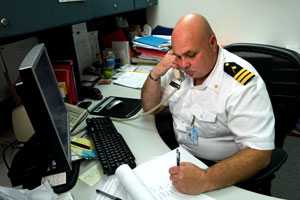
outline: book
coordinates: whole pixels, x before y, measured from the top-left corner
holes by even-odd
[[[184,199],[207,200],[212,200],[214,199],[205,194],[195,195],[189,195],[178,192],[173,186],[169,178],[169,168],[176,165],[176,149],[169,152],[149,161],[137,166],[135,169],[131,169],[128,165],[124,164],[117,168],[116,172],[116,176],[127,192],[132,200],[155,200],[172,199],[179,200]],[[181,161],[186,161],[190,162],[206,170],[207,166],[182,147],[178,147],[181,154]]]

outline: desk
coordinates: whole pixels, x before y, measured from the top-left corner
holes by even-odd
[[[135,156],[137,164],[140,164],[153,158],[171,150],[167,146],[162,140],[156,130],[154,120],[154,116],[151,115],[149,116],[142,117],[135,120],[123,122],[114,122],[114,124],[126,141]],[[209,196],[218,200],[241,200],[239,199],[248,200],[275,200],[279,198],[266,196],[245,190],[239,188],[235,186],[232,186],[227,188],[207,193]],[[105,85],[103,86],[97,86],[102,92],[104,96],[116,96],[138,98],[140,97],[140,90],[132,89],[119,86],[115,85]],[[95,191],[97,186],[90,187],[85,183],[79,180],[75,186],[71,191],[72,195],[79,200],[95,200],[97,195]],[[80,173],[82,173],[95,164],[96,161],[84,161],[81,166]]]

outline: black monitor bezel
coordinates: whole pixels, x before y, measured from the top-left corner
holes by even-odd
[[[44,44],[38,44],[31,49],[23,60],[19,67],[19,71],[21,79],[22,89],[26,92],[22,92],[20,95],[31,122],[35,130],[35,134],[39,134],[42,141],[41,142],[45,145],[43,149],[47,155],[49,159],[49,162],[53,163],[54,160],[56,165],[52,165],[50,170],[53,172],[57,172],[64,171],[72,169],[70,141],[70,136],[67,143],[68,147],[65,148],[62,143],[60,136],[53,120],[46,101],[40,86],[39,80],[36,77],[35,70],[43,53],[46,57],[49,63],[50,70],[52,74],[49,74],[56,79],[46,48]],[[63,104],[64,103],[62,98],[61,100]],[[70,135],[68,128],[68,135]]]

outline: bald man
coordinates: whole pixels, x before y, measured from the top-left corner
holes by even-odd
[[[185,79],[181,82],[181,87],[168,101],[168,105],[173,118],[173,127],[178,143],[197,157],[216,162],[205,171],[190,163],[183,162],[178,166],[171,167],[169,171],[171,180],[175,188],[180,192],[188,194],[199,194],[239,183],[253,176],[269,164],[271,157],[271,151],[274,147],[274,115],[268,94],[264,82],[253,66],[248,62],[218,46],[216,37],[208,22],[203,16],[196,14],[190,14],[181,18],[176,25],[172,34],[172,49],[150,73],[142,89],[143,110],[147,111],[157,105],[166,94],[170,94],[170,90],[174,90],[169,84],[174,78],[173,70],[178,69],[184,72]]]

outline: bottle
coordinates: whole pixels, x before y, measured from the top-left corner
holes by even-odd
[[[114,67],[115,69],[115,53],[114,55],[113,51],[108,51],[107,53],[105,65],[103,74],[104,76],[104,78],[108,79],[112,78],[113,72]]]

